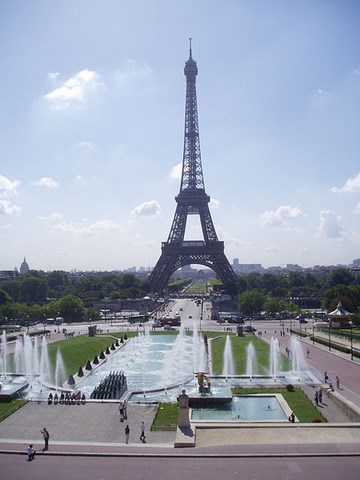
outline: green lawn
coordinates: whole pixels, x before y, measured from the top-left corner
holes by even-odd
[[[177,426],[178,422],[178,403],[161,403],[158,407],[151,429],[154,431],[159,430],[172,431],[176,431]]]
[[[256,350],[257,368],[254,368],[254,374],[265,375],[269,373],[270,361],[270,345],[259,338],[252,334],[247,334],[243,337],[239,337],[232,333],[230,336],[235,367],[235,371],[237,375],[243,375],[246,373],[247,347],[250,342],[252,342]],[[226,338],[226,334],[223,333],[212,341],[212,350],[213,370],[214,374],[221,374],[223,369],[223,355]],[[290,369],[290,362],[285,356],[281,355],[281,364],[279,368],[281,370],[286,370]],[[210,337],[216,337],[216,333],[213,332],[206,334]]]
[[[80,366],[85,367],[88,360],[93,361],[94,357],[99,354],[117,340],[112,337],[119,337],[124,336],[124,332],[118,333],[111,334],[113,335],[106,334],[90,337],[86,335],[80,335],[48,344],[48,351],[50,363],[55,366],[56,362],[56,358],[57,350],[59,349],[63,358],[66,375],[76,374]],[[138,334],[137,332],[126,332],[127,336],[130,337]],[[11,363],[14,357],[13,355],[9,355],[9,363],[10,369],[12,368]]]
[[[13,413],[27,403],[27,401],[25,400],[12,400],[8,402],[0,402],[0,421],[4,420],[7,417]]]

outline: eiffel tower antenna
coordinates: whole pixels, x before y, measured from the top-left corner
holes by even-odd
[[[235,284],[236,276],[227,259],[224,252],[224,243],[218,239],[208,206],[210,199],[205,190],[201,158],[199,128],[196,89],[196,77],[198,73],[197,63],[192,58],[192,41],[190,37],[189,59],[185,63],[184,73],[186,80],[185,123],[182,174],[179,193],[175,199],[177,203],[175,214],[167,241],[162,243],[162,253],[150,276],[150,283],[154,291],[160,291],[165,288],[169,279],[174,272],[181,267],[192,264],[200,264],[210,268],[216,272],[223,284],[225,289],[230,291]],[[187,219],[187,215],[199,215],[204,240],[184,241]]]

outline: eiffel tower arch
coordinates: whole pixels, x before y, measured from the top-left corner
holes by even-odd
[[[197,63],[192,58],[191,38],[189,59],[185,63],[184,72],[186,79],[185,129],[183,159],[180,192],[175,198],[177,204],[175,214],[167,241],[162,243],[161,255],[150,276],[150,281],[153,291],[159,291],[163,290],[172,274],[181,267],[191,264],[199,264],[211,268],[218,275],[226,290],[232,290],[236,280],[236,276],[224,252],[224,242],[219,241],[214,227],[209,208],[210,197],[206,194],[201,159],[199,129],[196,90],[196,77],[198,73]],[[198,215],[199,217],[203,236],[203,240],[189,241],[184,240],[188,215]]]

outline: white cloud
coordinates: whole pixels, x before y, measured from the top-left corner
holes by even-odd
[[[38,180],[34,182],[34,185],[47,187],[48,188],[55,188],[59,186],[59,183],[52,178],[48,177],[43,177]]]
[[[139,79],[145,79],[149,78],[152,74],[153,70],[148,64],[135,61],[136,60],[129,59],[125,65],[122,69],[118,69],[115,73],[115,83],[121,85],[127,82],[132,81]]]
[[[261,224],[264,226],[268,225],[271,226],[287,226],[287,220],[297,218],[303,216],[302,211],[298,207],[286,206],[279,206],[277,210],[273,211],[268,211],[264,212],[261,216]]]
[[[78,146],[85,149],[92,150],[94,149],[94,146],[92,142],[88,141],[82,141],[77,143]]]
[[[65,81],[62,86],[60,86],[44,96],[45,100],[49,103],[50,108],[60,111],[69,109],[73,107],[79,107],[83,106],[88,95],[100,85],[100,77],[96,72],[85,69],[81,71],[74,76]]]
[[[169,174],[169,178],[173,180],[177,180],[181,179],[182,173],[182,162],[180,162],[172,168]]]
[[[77,237],[87,237],[94,236],[98,233],[102,233],[112,231],[116,231],[123,230],[123,227],[120,225],[107,219],[99,220],[89,225],[87,219],[83,219],[80,223],[69,223],[61,222],[53,227],[51,233],[58,231],[65,233],[68,233]]]
[[[346,237],[346,232],[343,218],[336,215],[333,211],[329,210],[320,211],[320,224],[317,231],[318,236],[329,238],[342,238]]]
[[[360,214],[360,203],[358,203],[354,211],[355,214]]]
[[[45,221],[59,221],[63,219],[63,214],[57,212],[53,212],[52,214],[48,216],[40,215],[38,217],[40,220]]]
[[[5,215],[10,216],[19,214],[21,210],[21,208],[15,205],[11,204],[11,202],[7,200],[0,200],[0,216]]]
[[[211,198],[209,204],[211,207],[215,208],[219,208],[220,204],[220,201],[213,198]]]
[[[336,187],[334,187],[330,188],[330,191],[334,193],[347,193],[360,192],[360,173],[356,175],[355,176],[355,177],[349,179],[345,182],[344,186],[340,188]]]
[[[145,216],[152,216],[159,215],[161,208],[157,201],[153,200],[147,202],[145,202],[140,205],[135,207],[131,213],[132,215]]]
[[[58,72],[49,72],[48,74],[48,78],[52,81],[56,80],[60,75],[60,73]]]
[[[17,188],[21,183],[20,181],[16,180],[11,180],[6,177],[2,175],[0,175],[0,197],[4,198],[5,197],[12,194],[17,194]]]

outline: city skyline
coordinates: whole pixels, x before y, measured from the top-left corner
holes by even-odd
[[[238,257],[241,264],[259,263],[265,266],[295,264],[303,266],[349,264],[359,256],[360,170],[358,159],[360,140],[358,136],[360,84],[359,32],[360,8],[358,2],[302,2],[298,6],[286,1],[230,2],[220,6],[216,1],[183,2],[159,1],[150,6],[145,1],[123,2],[109,0],[104,7],[81,0],[63,2],[61,12],[51,3],[40,0],[30,3],[18,1],[0,5],[1,88],[0,137],[0,269],[13,269],[25,255],[31,268],[42,270],[123,270],[132,265],[154,266],[169,232],[180,184],[185,96],[184,64],[188,57],[188,37],[193,37],[193,56],[199,68],[197,83],[201,151],[206,192],[211,196],[210,210],[220,240],[225,241],[225,253],[231,264]],[[202,239],[200,226],[190,221],[187,229],[188,239]]]

